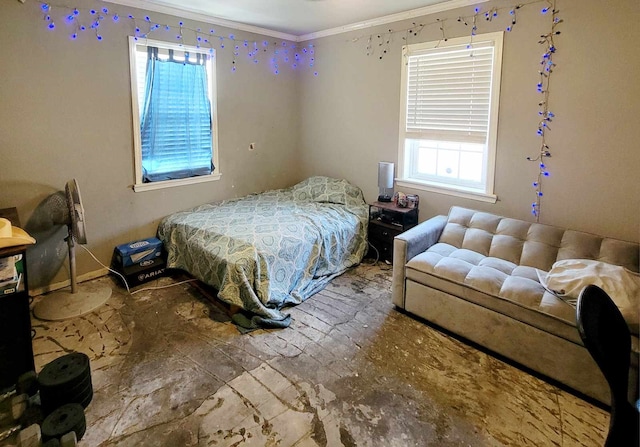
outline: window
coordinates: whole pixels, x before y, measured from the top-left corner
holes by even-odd
[[[493,191],[503,34],[500,32],[474,36],[471,44],[469,37],[404,46],[403,51],[401,122],[399,152],[399,185],[495,202]]]
[[[208,50],[150,40],[140,40],[130,37],[130,54],[135,160],[135,191],[140,191],[220,179],[218,159],[215,103],[215,70],[214,55]]]

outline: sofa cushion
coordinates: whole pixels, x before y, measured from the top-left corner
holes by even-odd
[[[483,255],[503,259],[518,265],[529,266],[548,271],[556,260],[562,241],[564,230],[555,227],[508,218],[458,207],[453,207],[449,213],[448,220],[439,241],[460,248],[471,250]]]
[[[499,258],[483,256],[466,249],[459,249],[444,243],[437,243],[424,252],[411,259],[406,265],[406,278],[483,306],[574,342],[581,343],[576,327],[574,308],[545,290],[538,281],[535,268],[516,264]]]
[[[638,273],[640,270],[640,252],[638,244],[630,242],[613,239],[571,230],[566,230],[563,236],[560,249],[556,260],[575,259],[590,259],[622,266],[631,271]]]

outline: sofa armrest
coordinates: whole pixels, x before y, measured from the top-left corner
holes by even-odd
[[[394,243],[392,285],[392,299],[394,304],[399,307],[405,308],[405,265],[410,259],[423,252],[438,241],[447,221],[447,216],[440,215],[432,218],[408,230],[394,238]]]

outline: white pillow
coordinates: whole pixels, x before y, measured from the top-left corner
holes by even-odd
[[[538,270],[538,277],[543,287],[563,299],[575,303],[581,291],[588,285],[593,284],[604,290],[611,298],[620,310],[628,324],[634,333],[638,333],[638,326],[640,318],[640,275],[628,270],[623,267],[594,260],[580,259],[568,259],[555,262],[548,274]]]

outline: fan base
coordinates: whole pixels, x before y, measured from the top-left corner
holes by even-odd
[[[34,308],[34,316],[40,320],[57,321],[80,316],[88,313],[96,309],[101,306],[110,298],[112,291],[110,287],[97,284],[86,283],[77,285],[77,293],[72,293],[68,290],[61,290],[45,295],[41,300]]]

